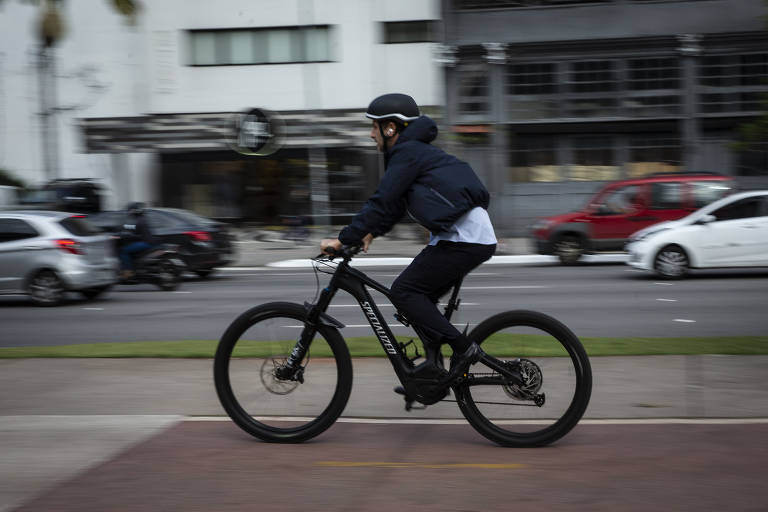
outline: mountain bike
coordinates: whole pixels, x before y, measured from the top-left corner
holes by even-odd
[[[414,341],[398,342],[368,290],[372,289],[390,298],[389,289],[349,264],[360,247],[345,247],[335,255],[313,257],[315,270],[332,275],[313,303],[271,302],[254,307],[239,316],[226,330],[218,345],[214,361],[214,379],[219,400],[230,418],[247,433],[268,442],[303,442],[327,430],[342,414],[351,393],[353,369],[349,349],[339,330],[345,326],[326,312],[338,289],[350,293],[357,301],[402,386],[406,411],[450,400],[451,392],[463,416],[481,435],[502,446],[525,447],[548,445],[565,435],[581,420],[590,399],[592,383],[590,360],[579,340],[564,324],[542,313],[522,310],[501,312],[477,324],[467,336],[481,347],[477,362],[464,368],[445,368],[442,350],[429,341],[426,332],[399,312],[394,316],[402,325],[411,327],[423,343],[423,357]],[[443,314],[449,319],[459,307],[461,281],[455,282]]]

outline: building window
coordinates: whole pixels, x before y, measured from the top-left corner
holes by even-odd
[[[761,96],[768,92],[768,53],[755,54],[707,56],[702,58],[698,68],[699,82],[702,87],[700,98],[701,112],[706,113],[723,113],[746,112],[757,113],[762,110],[761,101]]]
[[[608,60],[590,60],[569,63],[567,88],[569,95],[567,106],[567,117],[603,117],[616,115],[617,100],[615,91],[618,89],[615,62]]]
[[[768,176],[768,142],[758,144],[751,144],[748,148],[737,153],[737,174],[741,176]]]
[[[507,182],[555,182],[561,180],[560,166],[557,161],[558,138],[554,135],[543,135],[513,134],[511,144],[512,149],[511,156],[511,165],[508,169]]]
[[[681,171],[682,150],[679,138],[675,136],[632,135],[629,140],[629,160],[626,165],[628,178],[641,177],[660,172],[677,172]]]
[[[419,20],[417,21],[408,21],[386,22],[382,23],[383,27],[383,44],[432,42],[436,41],[435,34],[435,26],[436,22],[432,20]]]
[[[332,61],[331,48],[331,26],[302,26],[269,28],[208,30],[189,30],[189,66],[200,66],[245,65],[315,62],[328,62]]]
[[[508,66],[505,75],[505,92],[507,96],[509,114],[515,120],[554,118],[558,116],[558,104],[557,63],[524,63]]]
[[[596,136],[577,136],[572,139],[573,162],[569,167],[569,179],[576,181],[597,181],[614,180],[619,178],[619,167],[615,163],[613,137],[606,135]]]
[[[458,110],[460,114],[467,115],[473,115],[484,114],[488,112],[489,94],[489,83],[487,71],[481,67],[476,68],[472,67],[468,67],[463,69],[459,70],[458,105]]]

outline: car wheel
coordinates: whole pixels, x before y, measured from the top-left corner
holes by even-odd
[[[66,290],[62,281],[55,272],[49,270],[45,270],[39,272],[33,276],[28,285],[28,291],[31,299],[36,305],[43,306],[54,306],[60,304],[64,298]]]
[[[584,245],[582,239],[575,235],[564,235],[557,240],[554,245],[554,253],[562,264],[567,265],[572,265],[577,263],[584,253]]]
[[[198,269],[193,272],[201,278],[206,278],[210,276],[215,270],[216,269],[211,268],[208,268],[204,269]]]
[[[111,284],[106,286],[102,286],[85,289],[79,292],[87,299],[91,300],[95,299],[111,288]]]
[[[687,254],[680,246],[674,245],[669,245],[664,247],[659,251],[654,260],[654,269],[658,275],[666,279],[678,279],[683,277],[688,273],[689,267],[689,260]]]

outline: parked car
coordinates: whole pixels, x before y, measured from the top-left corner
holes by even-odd
[[[710,173],[661,173],[642,178],[623,180],[605,185],[590,199],[582,210],[540,219],[531,227],[539,254],[555,254],[563,264],[574,264],[585,254],[600,251],[620,251],[624,249],[630,234],[642,228],[661,222],[682,218],[697,209],[732,192],[735,186],[729,177]]]
[[[231,263],[234,258],[232,239],[226,224],[204,217],[187,210],[171,208],[146,208],[145,213],[153,235],[159,243],[176,244],[178,252],[188,271],[195,273],[201,277],[207,277],[218,267]],[[106,211],[89,215],[88,219],[103,230],[118,234],[128,219],[126,211]]]
[[[731,195],[708,205],[682,219],[663,223],[641,230],[633,234],[627,247],[629,254],[628,264],[637,268],[655,272],[662,277],[671,279],[684,277],[690,269],[733,267],[768,266],[768,191],[751,191]]]
[[[61,179],[51,180],[41,187],[27,191],[20,199],[17,209],[44,210],[52,210],[82,213],[91,213],[100,211],[102,204],[102,187],[92,179],[86,178],[77,178],[73,179]]]
[[[62,302],[67,291],[77,291],[90,300],[100,296],[116,282],[119,265],[113,249],[111,237],[106,235],[80,215],[62,212],[40,211],[1,211],[0,216],[0,293],[8,294],[27,293],[35,304],[47,306],[57,305]]]

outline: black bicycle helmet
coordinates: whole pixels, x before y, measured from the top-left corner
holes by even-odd
[[[380,120],[384,119],[398,121],[406,125],[411,121],[417,120],[420,116],[419,108],[412,97],[404,94],[396,93],[390,93],[378,97],[371,102],[365,114],[369,119]]]

